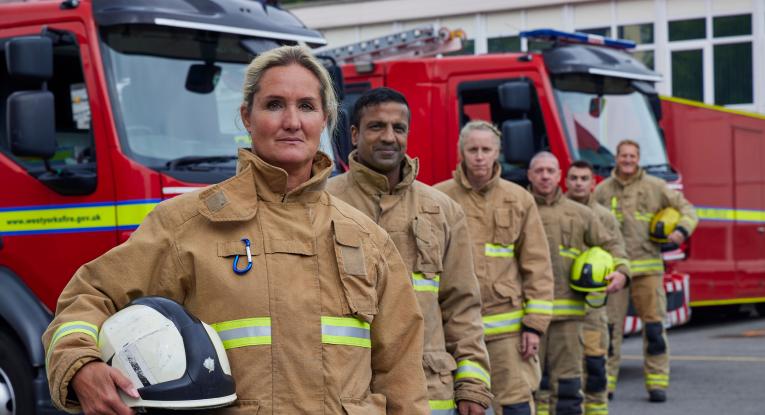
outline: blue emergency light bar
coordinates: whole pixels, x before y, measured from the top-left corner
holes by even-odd
[[[538,30],[524,31],[520,32],[520,36],[530,39],[555,42],[585,44],[603,46],[619,49],[630,49],[635,48],[636,44],[632,41],[605,37],[597,35],[578,32],[566,32],[553,29],[536,29]]]

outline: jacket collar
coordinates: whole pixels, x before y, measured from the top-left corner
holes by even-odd
[[[399,194],[405,192],[412,184],[416,178],[419,168],[419,164],[418,159],[414,159],[406,155],[403,161],[402,179],[391,192],[387,176],[373,170],[359,162],[356,157],[357,153],[355,149],[349,156],[349,174],[351,179],[366,193],[370,195],[389,194]]]
[[[576,198],[571,195],[570,192],[566,192],[565,195],[567,198],[574,201],[588,206],[592,206],[594,202],[594,198],[590,195],[586,196],[583,200],[581,199]]]
[[[615,179],[615,181],[625,187],[642,179],[645,175],[645,171],[642,167],[638,167],[638,171],[632,176],[625,180],[619,177],[617,173],[618,167],[615,167],[611,173],[611,177]]]
[[[485,185],[478,189],[474,189],[467,176],[463,161],[461,162],[453,173],[453,177],[458,184],[466,190],[473,190],[479,193],[484,194],[493,188],[499,181],[501,174],[501,168],[498,162],[494,163],[492,176],[488,182]]]
[[[287,179],[287,172],[280,168],[270,165],[247,149],[240,149],[238,154],[237,175],[225,181],[210,187],[200,193],[199,198],[199,207],[200,213],[212,221],[241,221],[248,220],[255,216],[259,200],[270,202],[301,202],[308,203],[317,201],[320,197],[332,169],[332,161],[324,154],[318,151],[313,161],[311,178],[291,191],[286,193]]]
[[[547,203],[544,197],[540,195],[538,195],[533,192],[531,192],[538,206],[553,206],[559,203],[563,195],[560,186],[557,186],[555,192],[553,199],[550,203]]]

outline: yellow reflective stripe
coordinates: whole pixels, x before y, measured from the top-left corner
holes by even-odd
[[[85,321],[70,321],[62,324],[57,328],[52,337],[51,340],[46,357],[46,365],[48,364],[51,354],[59,340],[65,336],[77,333],[82,333],[92,338],[97,344],[99,328],[97,326]]]
[[[668,387],[669,381],[669,376],[662,374],[646,374],[645,381],[646,386],[659,386],[664,388]]]
[[[623,216],[622,212],[618,210],[618,198],[614,195],[611,199],[611,210],[612,214],[616,217],[619,222],[623,221]]]
[[[608,375],[607,377],[608,389],[609,391],[613,391],[616,389],[617,381],[617,377],[612,375]]]
[[[700,306],[728,305],[735,304],[745,304],[750,303],[765,302],[765,297],[751,297],[747,298],[728,299],[718,300],[709,300],[691,301],[689,305],[693,307]]]
[[[719,221],[733,221],[759,223],[765,223],[765,210],[733,209],[710,207],[696,207],[696,214],[700,220]]]
[[[457,408],[455,400],[449,399],[451,400],[430,400],[428,401],[430,409],[433,411],[442,410],[452,410]],[[431,412],[434,414],[436,412]],[[451,413],[453,412],[448,412]]]
[[[101,202],[77,204],[38,206],[27,206],[0,208],[0,234],[11,235],[22,235],[56,233],[105,231],[112,230],[122,227],[134,229],[142,220],[159,202],[158,200],[138,200],[119,202]]]
[[[717,105],[708,104],[701,102],[682,98],[660,95],[660,99],[663,101],[667,101],[695,107],[706,108],[721,112],[735,114],[753,118],[765,120],[765,115],[757,113],[725,107]]]
[[[455,376],[455,381],[466,378],[473,378],[478,379],[484,382],[487,386],[491,387],[490,374],[479,364],[470,360],[462,360],[458,362],[456,375]]]
[[[564,299],[560,300],[553,300],[553,316],[584,316],[586,313],[585,302],[581,300],[573,300]]]
[[[271,319],[267,317],[255,317],[214,323],[210,325],[218,334],[222,341],[225,349],[230,349],[250,346],[267,345],[271,345]]]
[[[547,403],[537,403],[536,408],[536,415],[549,415],[549,404]]]
[[[578,249],[571,247],[566,247],[562,245],[559,245],[559,255],[565,257],[570,258],[575,260],[581,253],[582,252]]]
[[[490,257],[514,257],[514,244],[506,244],[508,245],[500,244],[496,244],[486,243],[484,251],[485,256]]]
[[[644,259],[642,260],[634,260],[630,261],[630,268],[631,272],[635,273],[646,272],[651,272],[664,273],[664,264],[662,259]]]
[[[650,222],[653,218],[654,214],[653,213],[649,213],[635,212],[634,215],[636,219],[641,221]]]
[[[365,348],[371,348],[370,324],[354,317],[335,317],[321,316],[322,343],[329,344],[351,346]]]
[[[424,274],[417,272],[413,272],[411,277],[414,290],[418,292],[430,292],[439,293],[440,275],[436,274],[433,279],[429,279],[424,276]]]
[[[531,299],[526,302],[524,310],[526,314],[535,314],[552,315],[553,311],[553,301],[535,300]]]
[[[608,415],[608,403],[585,403],[584,410],[585,408],[584,415]]]
[[[524,315],[523,309],[511,312],[492,315],[487,315],[482,317],[485,335],[492,335],[516,332],[520,331],[521,327],[521,321]]]

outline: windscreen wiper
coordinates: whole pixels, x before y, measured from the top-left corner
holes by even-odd
[[[164,164],[167,170],[178,170],[192,168],[205,164],[222,164],[237,160],[237,156],[186,156],[170,160]]]
[[[670,164],[666,163],[661,163],[663,164],[658,164],[642,166],[643,170],[663,171],[667,171],[672,169],[671,168]]]

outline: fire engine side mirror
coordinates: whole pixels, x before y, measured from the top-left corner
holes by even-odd
[[[525,119],[520,119],[518,120],[510,120],[502,122],[502,142],[503,154],[507,163],[516,164],[527,165],[535,153],[532,121]]]
[[[39,36],[27,36],[10,39],[6,45],[6,56],[8,73],[12,76],[25,78],[34,80],[45,81],[49,80],[53,74],[53,46],[52,41],[49,37]]]
[[[18,91],[11,94],[7,99],[7,129],[6,134],[8,138],[10,150],[14,155],[24,157],[38,157],[49,160],[56,152],[57,146],[55,131],[55,119],[54,94],[48,91]]]
[[[521,113],[528,113],[531,108],[531,88],[529,82],[525,80],[518,80],[504,83],[498,87],[498,92],[500,104],[503,110],[510,112]]]

